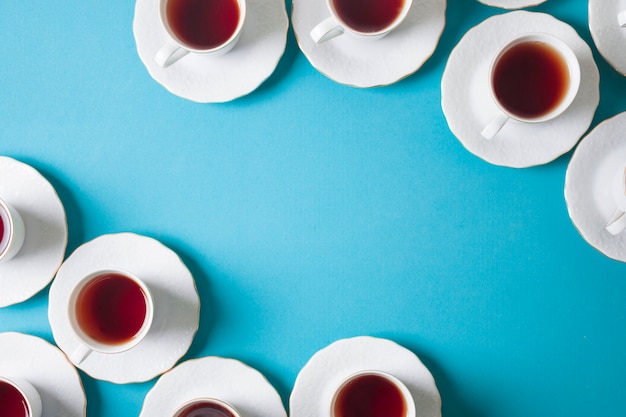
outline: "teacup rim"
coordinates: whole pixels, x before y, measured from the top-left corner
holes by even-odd
[[[152,292],[146,283],[135,274],[125,269],[112,267],[94,269],[82,277],[75,283],[69,295],[67,307],[67,311],[70,327],[72,331],[82,345],[93,351],[106,354],[122,353],[131,349],[141,342],[146,336],[151,329],[154,318],[155,303]],[[119,344],[106,344],[93,339],[82,330],[76,319],[75,306],[78,296],[87,283],[98,277],[107,274],[119,274],[129,278],[140,287],[146,299],[146,316],[143,324],[139,331],[128,342]]]
[[[189,406],[197,403],[206,402],[215,403],[227,409],[235,417],[242,417],[240,412],[238,411],[236,407],[229,402],[219,398],[213,397],[197,397],[188,400],[177,406],[172,415],[172,417],[179,417],[182,412]]]
[[[388,372],[377,369],[364,369],[352,373],[342,378],[340,382],[333,389],[329,407],[329,417],[335,417],[335,405],[340,392],[350,382],[359,377],[367,375],[376,375],[382,377],[395,385],[400,390],[406,406],[406,412],[405,417],[416,417],[416,412],[415,401],[413,395],[407,386],[396,376]]]
[[[366,32],[357,30],[343,20],[337,12],[333,5],[334,0],[326,0],[327,8],[331,15],[341,26],[344,30],[354,35],[365,37],[379,37],[387,34],[394,30],[404,21],[410,10],[415,0],[403,0],[403,7],[401,12],[393,21],[393,22],[384,28],[373,32]]]
[[[511,39],[502,45],[493,56],[489,65],[488,74],[488,81],[489,93],[493,101],[500,111],[511,119],[527,123],[542,123],[553,119],[559,116],[569,108],[577,96],[580,89],[581,79],[581,68],[579,59],[572,47],[564,40],[560,37],[554,34],[546,32],[537,31],[521,34]],[[557,107],[546,114],[538,117],[523,117],[511,112],[504,107],[497,98],[493,86],[493,76],[496,65],[503,54],[512,47],[521,43],[541,40],[549,40],[549,45],[556,49],[565,58],[570,76],[570,85],[566,95],[561,101]]]
[[[175,43],[178,47],[190,52],[200,54],[208,54],[217,53],[228,50],[240,36],[246,19],[247,11],[247,0],[234,0],[237,2],[239,9],[239,18],[237,26],[231,36],[221,44],[215,47],[209,48],[196,48],[189,45],[180,39],[174,32],[169,24],[166,12],[166,5],[169,0],[159,0],[159,6],[158,13],[160,25],[164,30],[171,41]]]
[[[27,381],[23,379],[7,376],[0,375],[0,382],[6,383],[11,386],[19,392],[26,404],[28,408],[28,417],[33,417],[34,411],[34,407],[32,403],[32,399],[30,398],[28,393],[26,393],[24,389],[24,385],[30,389],[32,389],[38,396],[39,394],[35,388]]]

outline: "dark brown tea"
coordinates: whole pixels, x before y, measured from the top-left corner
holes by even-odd
[[[333,0],[333,5],[336,12],[340,19],[351,28],[356,31],[366,33],[371,33],[378,32],[385,29],[395,21],[401,13],[404,6],[404,0]]]
[[[26,400],[19,390],[12,385],[4,381],[0,381],[0,414],[4,417],[29,417],[30,414]]]
[[[230,410],[217,403],[208,401],[200,401],[202,402],[193,403],[186,407],[177,414],[176,417],[236,417]]]
[[[407,409],[402,393],[396,385],[387,379],[379,375],[373,374],[365,374],[356,377],[345,385],[339,393],[335,402],[334,411],[336,417],[405,417]]]
[[[495,95],[505,110],[521,118],[535,118],[544,116],[557,108],[566,95],[570,81],[568,66],[561,54],[552,47],[542,42],[536,41],[529,41],[513,46],[501,56],[494,69],[492,82]]]
[[[223,44],[232,37],[238,26],[240,12],[237,0],[168,0],[166,7],[167,20],[174,34],[184,43],[190,47],[203,50],[215,48]]]
[[[97,277],[85,286],[78,295],[76,303],[76,318],[81,329],[91,338],[101,343],[112,345],[122,344],[130,341],[140,331],[146,318],[147,310],[147,300],[143,290],[136,282],[124,275],[115,273],[108,273]]]

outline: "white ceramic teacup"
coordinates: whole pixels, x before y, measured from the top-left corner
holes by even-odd
[[[498,114],[490,120],[480,134],[486,139],[493,139],[507,122],[511,119],[526,123],[542,123],[553,119],[561,115],[572,103],[576,97],[580,86],[581,74],[579,61],[575,53],[566,42],[556,36],[545,33],[530,33],[516,38],[504,45],[494,56],[491,62],[489,72],[489,94],[499,110]],[[565,66],[568,78],[564,87],[565,91],[558,95],[558,101],[546,111],[539,114],[529,116],[512,111],[503,103],[495,84],[498,71],[503,71],[501,66],[506,65],[506,61],[503,57],[507,59],[518,50],[526,45],[537,45],[541,49],[547,46],[545,50],[555,57],[555,67]],[[525,69],[519,73],[530,74],[533,72]],[[512,85],[520,85],[513,82]],[[540,103],[539,108],[544,104]]]
[[[416,409],[413,397],[406,385],[396,377],[388,373],[377,370],[365,370],[353,374],[342,380],[335,389],[331,400],[329,413],[329,417],[352,417],[364,414],[376,417],[416,417]],[[375,396],[387,396],[390,398],[375,398]],[[373,407],[365,410],[362,407]],[[394,404],[399,400],[402,404]]]
[[[220,55],[230,51],[238,41],[241,35],[246,15],[246,0],[221,0],[227,7],[227,12],[220,6],[213,10],[203,6],[215,3],[180,0],[159,0],[159,15],[162,26],[168,36],[167,42],[160,48],[154,57],[157,64],[164,68],[168,67],[190,53]],[[220,36],[217,30],[203,33],[199,30],[189,29],[194,28],[221,27],[226,22],[231,22],[224,31],[225,36]],[[218,17],[217,13],[221,13]]]
[[[626,228],[626,167],[621,167],[616,173],[613,178],[610,187],[610,193],[616,206],[616,208],[607,223],[605,227],[606,230],[613,235],[621,234]]]
[[[25,228],[23,220],[18,211],[12,206],[0,198],[0,200],[0,258],[0,263],[10,260],[19,252],[23,245],[25,234]]]
[[[0,376],[0,390],[2,394],[3,401],[0,405],[0,415],[6,415],[2,413],[8,413],[12,416],[17,415],[21,417],[41,417],[43,411],[41,398],[37,390],[28,381],[18,378]],[[19,409],[19,414],[11,414],[12,411],[18,412]]]
[[[618,22],[621,27],[626,27],[626,10],[624,10],[620,12],[617,17],[618,18]]]
[[[171,417],[190,417],[203,415],[207,415],[235,417],[242,417],[234,406],[224,401],[214,398],[196,398],[185,403],[178,407]]]
[[[348,12],[341,12],[341,0],[326,0],[327,6],[331,16],[322,21],[313,28],[310,33],[311,38],[318,44],[327,41],[345,33],[355,36],[362,39],[376,40],[383,37],[398,27],[408,14],[413,0],[402,0],[401,10],[395,11],[394,9],[392,18],[382,26],[374,29],[367,29],[355,23],[349,23],[346,15]],[[383,6],[390,0],[378,0]]]
[[[129,350],[141,342],[149,332],[154,316],[154,300],[151,292],[146,283],[132,273],[118,269],[103,269],[91,273],[82,278],[71,291],[68,304],[68,316],[71,327],[80,342],[77,348],[68,355],[71,361],[78,365],[94,351],[105,354],[116,354]]]

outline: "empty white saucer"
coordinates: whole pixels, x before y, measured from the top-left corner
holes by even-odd
[[[543,3],[547,0],[477,0],[481,3],[489,6],[501,8],[506,9],[517,9],[535,6]]]
[[[275,389],[260,372],[237,360],[218,357],[204,357],[183,362],[159,378],[146,397],[139,417],[155,417],[170,416],[180,406],[190,400],[197,398],[216,398],[226,402],[238,410],[242,417],[287,417],[281,398]]]
[[[64,258],[68,239],[66,216],[63,205],[53,186],[39,172],[29,165],[8,157],[0,156],[0,196],[18,211],[25,224],[25,239],[20,252],[13,258],[0,265],[0,308],[21,302],[35,295],[50,283]]]
[[[581,235],[588,243],[607,256],[613,259],[626,262],[626,231],[614,236],[606,230],[605,226],[616,208],[611,192],[611,184],[615,175],[626,162],[626,111],[601,123],[592,130],[578,145],[567,168],[565,183],[565,198],[569,215],[574,225]]]
[[[442,107],[450,129],[468,151],[492,164],[517,168],[533,166],[548,163],[572,149],[589,127],[599,103],[599,73],[590,48],[571,26],[545,13],[514,11],[491,17],[469,30],[451,52],[442,77]],[[560,116],[547,122],[531,124],[510,120],[492,140],[485,140],[480,132],[499,111],[489,94],[488,73],[491,59],[504,44],[516,37],[530,32],[545,32],[561,38],[572,48],[579,60],[581,71],[581,81],[578,94],[569,108]]]
[[[600,54],[621,74],[626,75],[626,54],[624,51],[626,48],[626,28],[621,27],[618,22],[617,15],[622,11],[626,10],[626,0],[589,0],[588,6],[589,26],[593,40]]]
[[[197,102],[206,103],[227,102],[250,93],[259,87],[274,71],[285,50],[288,25],[288,18],[283,0],[247,0],[246,20],[239,41],[231,51],[221,56],[211,56],[191,53],[170,67],[164,69],[155,62],[154,57],[167,38],[160,22],[158,0],[136,0],[133,28],[138,54],[151,76],[173,94]]]
[[[77,366],[92,377],[117,383],[144,382],[170,369],[189,349],[199,325],[199,298],[193,277],[178,255],[155,239],[130,233],[121,233],[101,236],[77,248],[62,265],[50,289],[48,316],[56,343],[68,355],[79,346],[78,338],[71,329],[67,313],[70,293],[75,284],[85,275],[98,269],[117,268],[128,271],[141,278],[149,287],[154,297],[155,309],[153,324],[144,340],[130,350],[116,354],[92,353]]]
[[[367,370],[379,370],[393,375],[405,384],[415,399],[416,415],[420,417],[441,417],[441,399],[433,377],[429,371],[414,353],[390,340],[365,336],[338,340],[314,354],[301,370],[296,379],[289,403],[291,417],[327,417],[334,389],[345,378],[357,372]]]
[[[294,0],[292,4],[292,23],[299,47],[313,66],[324,75],[337,82],[356,87],[371,87],[391,84],[417,71],[433,53],[439,41],[445,25],[446,0],[414,0],[408,15],[398,28],[383,38],[375,41],[361,40],[344,35],[318,45],[311,38],[309,33],[316,25],[329,16],[325,0]]]
[[[84,417],[86,413],[86,397],[79,374],[63,353],[56,347],[41,338],[20,333],[9,332],[0,334],[0,375],[17,378],[25,380],[35,387],[41,397],[43,409],[42,417]]]

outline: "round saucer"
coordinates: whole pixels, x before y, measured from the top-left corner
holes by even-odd
[[[547,14],[527,11],[514,11],[491,17],[468,31],[450,54],[442,79],[442,107],[450,129],[467,150],[488,162],[498,165],[520,168],[544,164],[553,160],[572,149],[589,127],[599,103],[599,73],[590,48],[571,26]],[[568,43],[579,59],[581,70],[581,82],[577,97],[569,108],[560,116],[550,121],[532,124],[509,120],[494,139],[486,140],[481,135],[481,131],[498,112],[496,105],[489,95],[488,76],[490,61],[500,47],[517,36],[531,32],[544,32],[556,35]]]
[[[624,46],[626,43],[626,28],[622,28],[618,23],[617,18],[618,13],[626,9],[626,0],[589,0],[588,6],[589,24],[590,29],[593,40],[598,50],[605,60],[619,72],[626,76],[626,55],[624,52]]]
[[[192,399],[202,397],[216,398],[227,402],[239,411],[242,417],[287,417],[281,398],[275,389],[260,372],[236,360],[218,357],[206,357],[183,362],[162,376],[146,396],[141,412],[139,417],[158,417],[171,415],[182,404]]]
[[[615,175],[626,160],[626,137],[623,133],[626,128],[626,111],[599,124],[580,142],[575,151],[567,168],[564,193],[569,215],[574,225],[585,240],[591,245],[610,258],[621,261],[626,263],[626,232],[616,235],[611,234],[604,228],[616,207],[611,194],[611,184]]]
[[[126,270],[140,277],[149,287],[154,296],[155,312],[152,326],[144,340],[130,350],[115,354],[91,353],[78,367],[94,378],[119,383],[141,382],[146,381],[170,369],[189,349],[199,325],[199,298],[193,277],[180,258],[171,250],[154,239],[130,233],[122,233],[101,236],[77,248],[61,266],[50,289],[48,314],[54,338],[60,348],[70,355],[79,345],[78,339],[71,329],[67,312],[70,293],[73,287],[83,276],[98,269],[115,268]]]
[[[441,417],[441,399],[433,378],[429,371],[414,353],[390,340],[365,336],[360,336],[336,341],[313,355],[297,376],[289,402],[291,417],[327,417],[334,388],[346,377],[362,370],[378,370],[389,373],[402,381],[410,391],[415,401],[416,415],[422,417]]]
[[[536,6],[545,2],[547,0],[477,0],[481,3],[489,6],[512,10],[513,9],[517,9]]]
[[[158,0],[136,0],[133,28],[138,54],[151,76],[173,94],[196,102],[207,103],[227,102],[250,93],[262,84],[274,71],[286,47],[288,20],[284,0],[247,0],[246,21],[239,41],[231,51],[221,56],[190,54],[168,68],[162,68],[155,62],[154,58],[158,50],[167,40],[166,34],[161,24],[158,11]]]
[[[81,380],[77,371],[64,354],[57,348],[41,338],[20,333],[7,332],[0,334],[0,375],[19,378],[25,380],[35,387],[41,397],[43,408],[42,417],[81,417],[86,415],[86,399]]]
[[[8,157],[0,156],[0,196],[19,211],[25,225],[25,238],[22,248],[14,258],[0,265],[0,308],[24,301],[33,296],[49,284],[64,259],[68,238],[66,215],[63,205],[52,185],[37,171],[29,165]]]
[[[316,25],[330,15],[324,0],[292,0],[292,24],[299,47],[313,66],[327,77],[337,82],[356,87],[371,87],[391,84],[417,71],[428,58],[433,54],[445,26],[445,18],[446,0],[414,0],[408,15],[398,28],[381,39],[373,41],[363,40],[344,35],[318,45],[311,38],[309,33]]]

